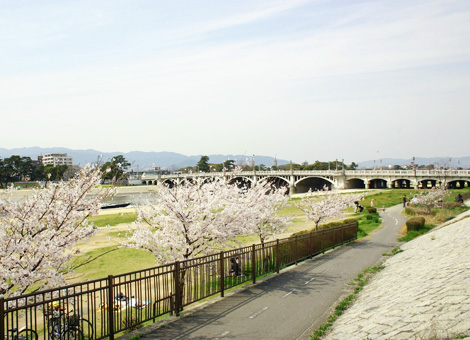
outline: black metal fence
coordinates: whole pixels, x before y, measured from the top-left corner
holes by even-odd
[[[291,265],[357,238],[357,223],[349,224],[293,237],[231,250],[139,271],[71,285],[12,298],[0,298],[0,340],[10,337],[22,329],[32,330],[37,334],[39,339],[55,339],[66,338],[93,339],[114,338],[117,334],[137,327],[147,322],[155,322],[158,318],[171,313],[179,314],[183,307],[219,293],[224,297],[224,291],[248,281],[255,283],[257,278],[269,273],[278,272],[281,268]],[[238,272],[234,274],[231,267],[233,262],[237,262]]]

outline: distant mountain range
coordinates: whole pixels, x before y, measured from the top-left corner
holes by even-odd
[[[66,153],[73,158],[74,164],[80,165],[84,165],[88,163],[95,163],[99,158],[104,162],[111,160],[115,155],[123,155],[132,165],[132,169],[137,170],[142,170],[157,167],[169,170],[174,170],[190,166],[195,166],[200,159],[202,155],[187,156],[182,154],[171,152],[150,152],[134,151],[126,153],[122,152],[103,152],[91,149],[85,150],[77,150],[59,147],[50,148],[32,147],[24,148],[8,149],[0,148],[0,157],[5,158],[15,155],[31,157],[34,161],[38,156],[50,153]],[[425,158],[417,157],[414,162],[419,165],[428,165],[432,164],[436,167],[449,167],[450,165],[454,168],[461,167],[466,169],[470,168],[470,157],[453,158],[447,157],[443,157]],[[360,168],[388,167],[395,165],[408,165],[414,160],[410,159],[400,159],[384,158],[380,159],[358,162]],[[229,159],[235,160],[236,164],[243,164],[247,163],[251,164],[251,156],[241,155],[225,155],[218,154],[214,155],[207,155],[209,158],[209,163],[221,163]],[[255,155],[254,160],[257,165],[263,164],[269,167],[274,165],[274,157]],[[278,165],[289,164],[288,160],[278,159],[277,161]]]
[[[140,170],[160,167],[161,169],[174,170],[190,166],[195,166],[203,155],[186,156],[182,154],[171,152],[150,152],[134,151],[126,153],[122,152],[103,152],[91,149],[85,150],[77,150],[59,147],[50,148],[32,147],[27,148],[5,149],[0,147],[0,158],[6,158],[16,154],[25,157],[31,157],[34,161],[39,156],[51,153],[66,153],[73,158],[73,164],[79,165],[83,165],[96,162],[100,159],[104,162],[111,160],[115,155],[122,155],[132,164],[131,168],[135,170]],[[234,159],[236,164],[244,164],[248,161],[251,165],[251,156],[241,155],[218,155],[207,155],[209,158],[209,163],[214,163],[218,164],[230,159]],[[257,165],[263,164],[269,167],[274,165],[274,157],[255,155],[254,160]],[[277,159],[278,165],[289,164],[287,160]]]
[[[470,157],[450,158],[452,157],[439,157],[427,158],[415,157],[414,163],[418,165],[433,165],[437,168],[442,167],[447,168],[451,167],[456,168],[460,167],[466,169],[470,168]],[[383,168],[395,165],[410,165],[413,161],[413,159],[400,159],[384,158],[382,159],[372,160],[360,162],[358,163],[360,168]]]

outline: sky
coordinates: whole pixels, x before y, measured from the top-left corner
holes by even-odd
[[[320,0],[234,0],[182,0],[36,1],[0,0],[0,147],[9,149],[34,146],[100,150],[104,152],[169,151],[187,155],[238,154],[271,156],[296,162],[339,159],[356,162],[382,158],[459,157],[469,156],[470,134],[470,0],[392,0],[388,1]]]

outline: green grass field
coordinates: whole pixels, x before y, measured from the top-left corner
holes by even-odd
[[[127,223],[131,223],[135,221],[136,219],[136,213],[134,212],[126,212],[128,213],[116,214],[110,214],[95,216],[90,217],[89,220],[94,223],[95,226],[100,227],[104,227],[108,225],[111,226],[115,226],[119,224]]]
[[[100,230],[99,234],[87,242],[101,242],[103,246],[96,245],[93,249],[75,257],[71,264],[73,268],[81,264],[76,270],[74,274],[68,276],[68,282],[76,282],[105,277],[111,274],[116,275],[156,266],[153,256],[149,251],[127,248],[119,248],[120,244],[127,239],[126,235],[127,231],[112,229],[126,224],[130,224],[135,221],[136,216],[134,212],[119,214],[107,214],[89,218]],[[389,207],[401,203],[404,193],[409,197],[420,192],[416,190],[396,189],[368,192],[361,204],[366,207],[370,206],[371,199],[374,199],[374,206],[379,209],[383,206]],[[303,230],[310,230],[314,228],[314,222],[306,220],[304,213],[290,202],[290,206],[282,210],[279,214],[294,217],[293,224],[288,227],[287,233],[278,236],[287,237],[291,234]],[[356,218],[360,222],[358,237],[364,237],[381,225],[376,219],[366,218],[367,212],[354,214],[352,209],[347,209],[347,218]],[[257,235],[240,235],[230,246],[236,247],[240,244],[246,246],[260,242]],[[451,190],[451,194],[445,201],[454,201],[458,192],[465,192],[462,190]],[[290,201],[295,201],[302,198],[295,198]],[[456,214],[450,214],[447,219]],[[106,226],[113,227],[108,230]],[[465,193],[470,191],[466,189]]]
[[[116,275],[148,268],[156,266],[154,256],[148,251],[129,248],[120,248],[117,246],[112,246],[93,250],[82,255],[74,258],[70,266],[77,267],[69,280],[74,282],[78,282],[106,277],[111,274]]]

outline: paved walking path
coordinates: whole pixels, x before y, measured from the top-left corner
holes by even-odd
[[[457,222],[442,226],[427,234],[405,244],[400,248],[404,251],[386,260],[384,269],[378,273],[359,295],[357,301],[335,322],[332,332],[323,339],[329,340],[380,339],[439,339],[470,338],[470,217],[469,211],[456,218]]]
[[[347,284],[367,267],[374,265],[382,258],[382,254],[387,252],[397,244],[398,231],[406,220],[400,213],[402,209],[398,206],[388,209],[382,215],[385,227],[375,232],[371,236],[312,259],[303,262],[296,266],[292,266],[257,283],[235,291],[222,299],[218,298],[203,308],[185,311],[182,319],[171,318],[165,328],[156,323],[130,334],[146,333],[142,340],[155,339],[281,339],[308,339],[313,331],[326,321],[332,309],[341,298],[350,293],[351,287]]]

